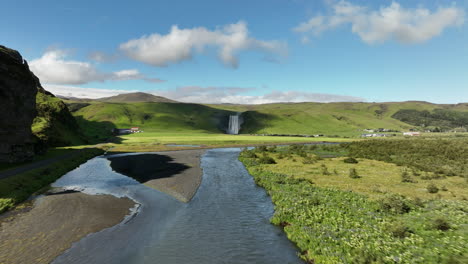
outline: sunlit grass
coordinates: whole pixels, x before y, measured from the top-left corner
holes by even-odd
[[[423,172],[417,172],[421,176],[412,176],[412,170],[406,167],[380,161],[364,159],[358,159],[359,164],[349,164],[343,162],[344,158],[328,158],[320,160],[313,164],[303,164],[303,158],[295,155],[291,158],[278,158],[279,154],[276,153],[271,155],[278,164],[267,165],[263,165],[265,170],[289,175],[297,178],[301,178],[309,180],[318,186],[336,188],[342,190],[358,192],[367,195],[373,199],[377,199],[389,193],[402,195],[413,198],[430,199],[438,198],[453,200],[460,200],[468,198],[468,184],[463,177],[456,176],[427,180],[421,179],[427,174]],[[426,189],[429,183],[433,183],[441,190],[435,194],[429,193]],[[414,182],[402,182],[401,175],[403,171],[407,171]],[[348,177],[351,168],[355,168],[361,178],[355,179]],[[326,175],[322,174],[324,165],[330,174]],[[433,173],[427,173],[428,176],[433,176]]]

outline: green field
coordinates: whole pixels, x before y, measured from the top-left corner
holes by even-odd
[[[347,142],[351,139],[337,138],[329,138],[321,137],[317,138],[295,137],[263,136],[239,135],[231,135],[216,133],[169,133],[145,132],[136,134],[120,136],[120,143],[115,143],[107,144],[108,147],[113,147],[112,151],[118,152],[135,151],[156,151],[176,149],[185,149],[191,147],[175,147],[165,146],[174,144],[179,145],[195,145],[204,148],[239,146],[273,144],[309,143],[320,142],[324,141],[331,142]]]
[[[229,115],[238,112],[243,112],[244,123],[241,128],[241,134],[304,134],[309,135],[322,134],[326,136],[355,137],[360,136],[366,128],[372,129],[383,128],[398,131],[406,131],[412,128],[424,129],[413,124],[405,123],[391,116],[403,109],[411,109],[419,111],[441,109],[465,115],[468,110],[468,104],[448,105],[439,105],[423,102],[379,103],[287,103],[256,105],[208,105],[177,103],[107,103],[93,101],[87,104],[68,102],[69,106],[75,109],[74,115],[87,135],[96,139],[102,139],[110,136],[110,129],[115,128],[122,128],[137,126],[147,132],[172,133],[223,133],[227,127]],[[465,124],[466,119],[460,119],[456,124]]]
[[[434,139],[407,139],[404,147],[393,140],[374,140],[346,143],[342,146],[297,146],[271,148],[259,147],[255,150],[241,152],[240,159],[254,177],[256,183],[267,190],[275,205],[275,213],[271,220],[273,224],[282,226],[290,239],[301,249],[301,258],[312,263],[467,263],[468,259],[468,219],[466,215],[468,211],[468,178],[464,170],[468,154],[465,150],[468,146],[467,138],[441,141]],[[432,155],[442,162],[456,166],[457,170],[434,171],[431,161]],[[389,153],[390,159],[386,162],[374,159],[382,159],[381,151],[390,145],[395,145],[399,152]],[[440,144],[448,145],[439,153],[426,151]],[[357,156],[367,155],[367,158],[346,159],[350,155]],[[402,159],[412,150],[414,155],[413,159]],[[446,155],[445,148],[453,150],[454,155]]]

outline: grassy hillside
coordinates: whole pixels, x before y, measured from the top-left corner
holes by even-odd
[[[107,125],[107,132],[113,127],[122,128],[127,128],[133,126],[139,126],[141,130],[149,132],[185,132],[189,131],[194,132],[203,132],[220,133],[227,125],[227,120],[230,112],[225,110],[215,109],[207,106],[195,104],[175,103],[93,103],[78,110],[74,114],[87,134],[98,123]]]
[[[88,133],[98,125],[109,132],[112,127],[122,127],[139,126],[142,130],[150,132],[190,132],[219,133],[224,131],[227,126],[228,115],[237,112],[243,112],[244,122],[241,130],[241,134],[319,134],[345,136],[359,136],[364,128],[383,128],[401,131],[413,128],[419,128],[413,123],[406,123],[392,117],[403,109],[412,109],[416,111],[434,111],[434,109],[445,109],[452,112],[468,112],[468,104],[448,105],[439,105],[423,102],[379,103],[290,103],[255,105],[207,105],[176,103],[110,103],[94,101],[79,105],[69,102],[69,106],[78,109],[74,113],[84,130]],[[95,137],[100,131],[94,131]]]
[[[398,103],[301,103],[253,105],[249,106],[237,105],[212,105],[212,107],[234,111],[244,112],[244,118],[245,122],[240,133],[275,134],[321,134],[347,136],[355,136],[362,133],[362,129],[369,128],[383,128],[395,130],[406,130],[417,126],[406,123],[391,117],[397,112],[402,109],[413,109],[418,111],[440,109],[449,109],[455,111],[461,111],[468,112],[468,106],[465,104],[453,105],[439,105],[423,102],[400,102]]]
[[[44,143],[49,146],[58,146],[77,145],[86,143],[84,136],[80,133],[78,124],[69,111],[66,105],[58,98],[40,88],[36,96],[36,101],[37,115],[33,123],[32,128],[33,134],[37,136]]]

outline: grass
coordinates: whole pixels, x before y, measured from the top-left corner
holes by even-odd
[[[283,227],[289,239],[297,244],[301,251],[301,257],[311,263],[467,263],[468,221],[465,214],[468,210],[467,193],[467,183],[462,177],[456,176],[430,180],[418,179],[412,182],[402,182],[402,172],[410,168],[386,162],[359,158],[357,163],[344,163],[347,150],[338,146],[308,147],[292,146],[284,148],[260,148],[250,151],[246,150],[241,153],[240,159],[258,184],[266,189],[275,205],[275,213],[270,222]],[[446,190],[431,194],[427,189],[428,183],[434,183],[439,186],[444,185]],[[269,157],[274,160],[274,164],[261,164],[260,158]],[[350,169],[355,169],[361,178],[349,178]],[[327,153],[321,156],[329,156],[335,151],[335,158],[321,158],[316,154]]]
[[[35,193],[43,189],[60,177],[69,171],[75,168],[89,159],[104,152],[100,149],[84,149],[76,156],[55,163],[45,168],[40,168],[0,180],[0,213],[10,209],[22,202]]]
[[[33,160],[34,161],[15,163],[0,163],[0,171],[8,170],[28,164],[31,162],[41,161],[68,153],[73,151],[72,149],[68,148],[49,148],[46,153],[42,155],[36,155]]]
[[[315,142],[327,141],[338,142],[346,142],[350,141],[349,139],[337,138],[324,138],[286,137],[264,136],[238,135],[231,135],[216,133],[190,132],[192,133],[169,133],[145,132],[131,135],[120,136],[121,143],[108,144],[109,147],[113,147],[112,151],[120,152],[131,151],[156,151],[176,149],[181,149],[181,147],[168,147],[167,144],[194,145],[199,145],[205,148],[240,146],[270,144],[312,143]]]
[[[327,158],[318,161],[313,164],[303,164],[303,158],[294,154],[291,158],[278,159],[279,153],[273,153],[269,155],[276,160],[276,165],[266,165],[265,169],[279,173],[288,175],[294,178],[303,179],[313,182],[316,186],[328,188],[334,188],[345,191],[351,191],[363,194],[375,200],[381,198],[387,194],[399,194],[410,198],[431,199],[463,200],[468,199],[468,184],[464,178],[458,176],[427,180],[421,179],[426,173],[420,172],[421,176],[412,176],[415,182],[411,183],[406,182],[402,182],[401,176],[402,172],[407,171],[411,176],[412,172],[410,168],[380,161],[365,159],[358,159],[359,163],[355,164],[344,163],[344,157],[334,158]],[[429,183],[432,183],[439,187],[445,186],[448,191],[441,191],[436,195],[429,193],[426,188]],[[353,179],[348,177],[349,171],[354,168],[361,177],[358,179]],[[330,173],[329,175],[322,174],[324,165]]]

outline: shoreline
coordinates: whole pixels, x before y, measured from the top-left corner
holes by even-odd
[[[65,192],[42,196],[34,200],[33,204],[13,211],[0,218],[0,258],[2,264],[39,263],[49,263],[68,249],[76,242],[90,234],[130,221],[138,204],[128,198],[119,198],[109,195],[90,195],[79,192]]]

